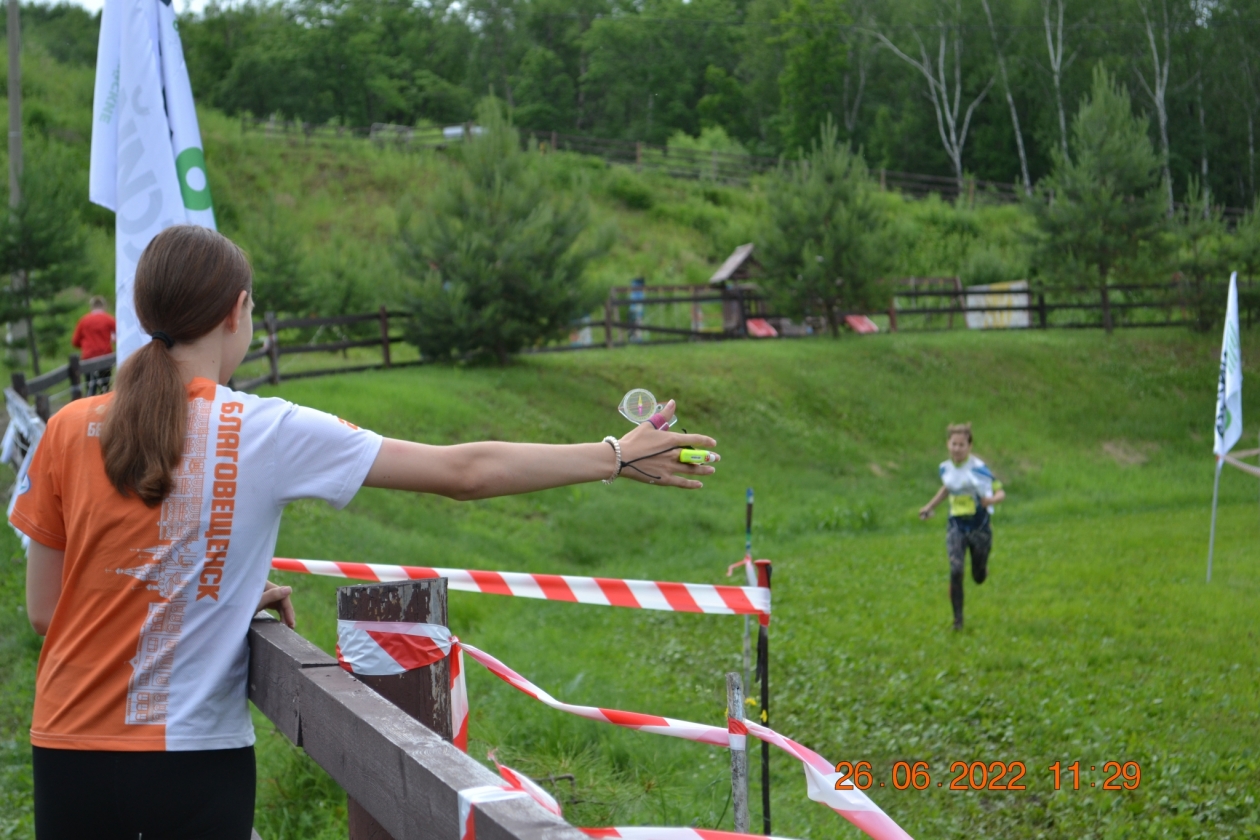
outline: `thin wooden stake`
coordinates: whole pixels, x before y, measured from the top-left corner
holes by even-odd
[[[735,832],[747,834],[749,829],[748,790],[748,763],[746,741],[744,746],[738,746],[733,742],[730,746],[732,798]],[[728,718],[740,721],[744,721],[744,699],[743,686],[740,673],[726,673],[727,708]]]

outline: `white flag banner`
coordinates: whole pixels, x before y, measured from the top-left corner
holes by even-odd
[[[89,200],[116,212],[116,306],[118,363],[149,340],[137,321],[132,292],[136,264],[144,249],[156,234],[170,225],[191,223],[214,229],[215,224],[198,122],[175,16],[169,0],[106,0],[102,14],[94,97]]]
[[[1229,288],[1219,374],[1215,429],[1214,452],[1218,457],[1227,454],[1239,439],[1242,432],[1242,372],[1236,279],[1236,272],[1231,275]]]

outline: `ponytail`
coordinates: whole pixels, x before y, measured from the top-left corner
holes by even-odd
[[[118,371],[100,437],[106,475],[124,497],[133,493],[150,506],[158,505],[171,492],[174,472],[183,458],[187,425],[188,399],[183,376],[171,350],[174,345],[195,341],[216,329],[231,312],[241,292],[252,290],[252,273],[244,253],[227,238],[206,228],[186,225],[167,228],[152,240],[137,265],[133,294],[140,325],[155,338],[128,357]]]

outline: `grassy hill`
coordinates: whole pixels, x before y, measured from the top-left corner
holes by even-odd
[[[250,252],[262,289],[284,283],[297,284],[311,313],[328,315],[404,306],[414,282],[400,271],[394,256],[399,222],[405,212],[426,213],[430,193],[443,169],[460,165],[458,152],[410,151],[360,140],[312,142],[243,130],[240,122],[210,108],[199,112],[218,226]],[[735,245],[765,240],[765,179],[743,187],[679,180],[607,165],[597,158],[566,153],[549,156],[544,166],[554,190],[589,194],[593,207],[593,227],[614,231],[614,247],[590,267],[586,281],[598,292],[641,276],[651,285],[704,282]],[[81,207],[95,279],[89,288],[68,293],[86,311],[86,291],[113,296],[113,214],[86,201],[94,66],[58,60],[35,30],[23,49],[25,142],[28,162],[54,154],[83,186]],[[1028,269],[1030,215],[1020,206],[957,207],[934,200],[915,202],[887,193],[899,244],[890,276],[957,275],[978,282],[1022,278]],[[62,342],[50,356],[64,362],[73,319],[66,317],[60,327]],[[259,310],[274,306],[263,294]],[[0,149],[0,166],[7,166],[5,149]]]
[[[628,429],[613,408],[624,390],[638,385],[680,400],[681,426],[714,434],[725,460],[702,492],[685,494],[618,481],[473,504],[363,490],[344,513],[317,503],[296,503],[285,516],[278,551],[285,556],[713,582],[743,553],[743,490],[756,488],[755,554],[776,560],[772,661],[772,726],[836,760],[871,761],[877,782],[870,795],[916,838],[1243,837],[1260,833],[1260,669],[1254,609],[1260,586],[1256,481],[1230,470],[1223,479],[1215,580],[1203,583],[1212,474],[1210,447],[1218,349],[1213,338],[1155,330],[1122,333],[940,334],[643,348],[531,357],[505,369],[421,368],[289,383],[274,392],[392,435],[442,443],[476,439],[589,440]],[[562,699],[721,723],[724,672],[739,668],[740,619],[598,608],[453,593],[450,623],[462,637],[496,655]],[[474,667],[470,676],[473,756],[498,747],[500,758],[536,777],[574,773],[577,791],[555,787],[575,825],[730,825],[726,755],[720,750],[603,726],[550,711]],[[935,488],[946,422],[975,421],[977,450],[1006,483],[1010,497],[997,513],[990,581],[967,587],[967,630],[951,633],[942,520],[920,523],[914,514]],[[21,614],[21,560],[11,535],[0,535],[0,742],[0,836],[29,836],[29,773],[24,736],[38,644]],[[268,839],[344,836],[344,796],[260,718],[258,830]],[[774,756],[774,834],[789,837],[857,837],[847,823],[807,799],[800,767]],[[952,761],[1024,761],[1027,792],[949,792]],[[295,576],[300,632],[332,650],[335,581]],[[1142,783],[1134,792],[1101,791],[1102,772],[1083,772],[1081,790],[1052,791],[1048,765],[1075,761],[1101,769],[1107,760],[1140,762]],[[894,791],[889,769],[898,760],[931,762],[934,782],[929,790]],[[1246,445],[1256,438],[1260,391],[1245,389]],[[1247,334],[1243,359],[1260,359],[1260,338]]]

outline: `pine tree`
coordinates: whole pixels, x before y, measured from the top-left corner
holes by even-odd
[[[862,156],[839,142],[836,124],[828,117],[808,155],[780,166],[767,190],[771,228],[760,253],[768,274],[766,285],[779,310],[798,316],[823,315],[836,336],[844,312],[868,309],[874,300],[876,283],[888,263],[887,216]]]
[[[24,321],[35,374],[40,372],[38,326],[47,346],[53,346],[64,330],[59,318],[74,308],[74,304],[58,299],[62,292],[72,287],[87,284],[90,278],[85,255],[85,242],[73,185],[65,173],[71,170],[66,154],[55,154],[51,148],[29,161],[22,174],[22,198],[18,206],[0,214],[0,275],[7,275],[12,281],[0,288],[0,320],[11,323]]]
[[[1108,288],[1119,277],[1137,278],[1149,273],[1166,245],[1161,235],[1167,225],[1165,192],[1160,176],[1162,161],[1150,141],[1146,119],[1132,115],[1129,93],[1099,64],[1094,68],[1092,88],[1072,121],[1072,155],[1070,160],[1059,149],[1053,150],[1054,171],[1039,184],[1039,196],[1029,200],[1041,233],[1040,264],[1050,280],[1074,286],[1083,282],[1100,290],[1104,325],[1109,332],[1113,327]]]
[[[490,99],[479,108],[479,124],[484,131],[463,146],[464,167],[451,169],[444,177],[424,213],[416,220],[404,219],[401,236],[403,269],[421,281],[419,292],[413,299],[408,338],[427,357],[447,359],[489,356],[504,364],[512,354],[560,336],[595,303],[582,281],[586,265],[609,247],[608,237],[596,235],[580,242],[591,221],[586,195],[564,195],[546,182],[543,158],[522,152],[516,130],[507,122],[498,103]]]

